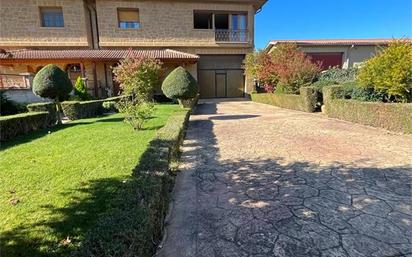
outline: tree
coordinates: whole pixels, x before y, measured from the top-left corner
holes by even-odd
[[[358,76],[358,80],[360,84],[373,89],[378,92],[383,92],[389,96],[389,101],[392,100],[403,102],[408,102],[412,101],[412,44],[401,40],[391,42],[387,48],[382,50],[374,57],[370,59],[362,66]]]
[[[182,100],[187,100],[192,99],[196,97],[198,93],[198,85],[196,79],[183,67],[180,66],[175,69],[167,76],[163,82],[162,86],[162,90],[165,95],[169,98],[174,99],[178,99],[182,104]]]
[[[277,88],[278,91],[295,94],[299,93],[299,88],[303,86],[308,85],[312,82],[320,71],[320,65],[312,63],[305,53],[298,48],[296,44],[280,44],[275,47],[273,51],[269,53],[266,51],[259,51],[248,55],[246,59],[246,73],[250,76],[254,77],[268,89],[272,89]]]
[[[57,120],[60,125],[61,123],[60,111],[62,110],[59,99],[67,97],[73,88],[72,83],[65,72],[55,65],[49,64],[44,67],[38,72],[34,78],[32,91],[33,90],[34,94],[44,98],[48,98],[53,100],[57,107]]]
[[[129,58],[122,60],[118,66],[114,68],[115,79],[119,84],[123,92],[123,94],[135,96],[141,101],[148,101],[150,98],[157,84],[158,86],[161,69],[161,62],[157,59],[145,57],[141,57],[139,58]]]
[[[80,100],[84,101],[91,100],[92,98],[92,96],[87,92],[87,88],[83,79],[79,76],[76,80],[76,82],[74,88],[74,94],[80,98]]]

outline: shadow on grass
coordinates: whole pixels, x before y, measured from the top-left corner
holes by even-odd
[[[91,122],[78,122],[74,123],[69,123],[53,126],[55,127],[42,129],[35,131],[30,132],[27,134],[18,136],[5,142],[1,142],[1,144],[0,151],[5,150],[11,147],[30,142],[39,138],[46,136],[50,133],[56,132],[70,127],[82,125],[87,125],[93,123]]]
[[[35,131],[30,132],[27,134],[18,136],[5,142],[1,142],[0,151],[5,150],[11,147],[30,142],[39,138],[46,136],[50,133],[61,131],[61,130],[76,126],[88,125],[96,123],[114,122],[118,122],[123,121],[123,117],[109,118],[106,116],[100,116],[98,120],[92,121],[83,121],[81,120],[71,121],[67,123],[59,125],[49,128],[42,129]]]
[[[73,251],[82,239],[86,231],[102,213],[108,211],[112,203],[113,197],[117,191],[123,184],[122,180],[118,179],[101,179],[87,182],[72,190],[65,193],[69,198],[75,190],[88,195],[84,198],[80,199],[72,198],[71,202],[67,207],[61,208],[57,208],[52,205],[41,206],[49,211],[56,218],[43,222],[36,223],[26,227],[20,226],[11,231],[8,231],[1,234],[0,247],[1,256],[20,256],[24,257],[45,256],[68,256],[71,251]],[[54,241],[47,240],[40,232],[37,236],[32,236],[37,229],[52,231],[51,234],[58,239]],[[70,239],[70,242],[65,239]]]
[[[411,230],[409,223],[411,209],[411,167],[393,167],[389,168],[369,167],[351,167],[341,164],[321,166],[314,163],[299,161],[285,163],[282,159],[266,159],[258,160],[238,159],[221,161],[212,121],[207,119],[195,120],[189,123],[195,133],[188,134],[191,149],[185,150],[185,158],[198,166],[194,175],[197,193],[196,197],[189,195],[185,204],[196,200],[199,226],[192,226],[205,229],[186,236],[202,234],[213,236],[208,243],[217,256],[223,256],[224,249],[219,248],[217,231],[230,219],[237,221],[253,220],[257,226],[239,226],[239,237],[249,246],[246,250],[261,249],[279,249],[287,256],[320,256],[322,249],[341,251],[337,256],[370,256],[367,247],[357,249],[357,245],[367,245],[372,247],[376,253],[382,256],[399,256],[408,251],[408,234]],[[157,139],[152,141],[133,172],[133,176],[125,180],[107,179],[96,180],[72,189],[89,195],[83,199],[75,199],[65,208],[43,206],[61,218],[29,227],[22,227],[1,234],[0,248],[4,256],[66,256],[72,253],[76,256],[151,256],[161,236],[163,219],[168,207],[169,193],[173,184],[173,177],[164,171],[168,164],[165,151],[157,151],[159,146],[168,145],[169,141]],[[28,232],[40,225],[46,226],[58,239],[73,238],[65,247],[58,242],[44,241],[29,236]],[[255,242],[251,241],[256,234],[276,235],[276,239],[260,237],[259,248],[254,248]],[[196,114],[213,113],[214,106],[206,105],[197,109]],[[193,220],[185,219],[184,223],[191,227]],[[176,240],[171,243],[176,245],[184,240]],[[216,204],[220,211],[219,215],[215,214]],[[75,251],[81,241],[80,249]],[[187,234],[178,234],[183,238]]]
[[[173,177],[168,171],[168,163],[169,153],[161,147],[168,147],[172,144],[170,140],[153,139],[142,155],[139,162],[134,169],[130,171],[130,176],[123,179],[101,179],[88,181],[79,185],[73,185],[72,189],[64,193],[64,197],[71,197],[71,203],[61,209],[49,203],[41,206],[54,217],[43,222],[18,227],[10,231],[0,232],[0,256],[45,257],[70,256],[95,256],[98,252],[97,256],[151,256],[161,237],[163,220],[168,208],[169,197],[173,184]],[[78,198],[72,197],[80,192],[87,197]],[[145,129],[159,129],[163,126],[155,126]],[[58,239],[47,239],[46,235],[54,237]],[[66,128],[71,125],[67,124],[58,129]],[[77,121],[74,125],[79,125]]]

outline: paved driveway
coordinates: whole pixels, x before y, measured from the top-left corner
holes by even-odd
[[[341,257],[350,256],[412,256],[412,136],[395,134],[387,131],[326,118],[320,114],[309,114],[246,101],[211,101],[199,106],[197,114],[192,116],[183,149],[183,164],[176,185],[172,210],[168,222],[165,241],[158,255],[164,257],[286,256],[290,257],[329,256]]]

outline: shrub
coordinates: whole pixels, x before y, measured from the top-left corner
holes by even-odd
[[[198,93],[198,85],[195,79],[187,70],[182,67],[177,67],[167,76],[163,82],[162,86],[162,90],[165,95],[169,98],[174,99],[185,100],[195,98]]]
[[[318,108],[317,104],[318,94],[313,87],[300,87],[300,95],[291,94],[275,93],[252,93],[251,95],[252,101],[272,105],[277,106],[283,108],[292,109],[307,112],[315,112]]]
[[[358,81],[366,87],[372,88],[376,91],[379,92],[388,93],[389,99],[387,100],[392,100],[404,102],[408,102],[412,101],[412,44],[401,41],[392,41],[386,49],[382,50],[374,57],[368,60],[363,67],[362,67],[358,76]]]
[[[83,79],[79,76],[76,80],[76,82],[74,88],[74,95],[78,97],[80,99],[78,100],[84,101],[91,100],[92,98],[92,96],[87,92],[87,88]]]
[[[17,102],[10,100],[7,96],[5,91],[0,91],[0,114],[1,116],[8,115],[12,115],[24,112],[28,111],[27,110],[25,105],[17,103]]]
[[[347,82],[342,84],[342,89],[343,87],[342,93],[340,96],[341,98],[357,100],[361,101],[374,102],[379,102],[385,101],[387,95],[381,91],[379,92],[375,91],[373,88],[360,86],[358,82]]]
[[[58,123],[61,123],[61,119],[59,113],[61,111],[60,98],[65,98],[72,91],[73,87],[71,82],[66,73],[57,66],[52,64],[49,64],[44,67],[38,72],[34,78],[33,83],[33,90],[34,94],[44,98],[49,98],[54,100],[57,106],[57,119]]]
[[[318,77],[318,81],[332,81],[337,83],[335,84],[341,84],[343,83],[356,81],[356,77],[358,73],[359,68],[354,68],[342,69],[334,67],[334,68],[329,69],[320,73]]]
[[[33,131],[51,126],[49,118],[48,119],[49,113],[47,112],[29,112],[25,113],[0,117],[0,141],[5,141],[12,138],[17,136],[26,134]]]
[[[49,113],[48,118],[49,119],[48,123],[51,125],[56,123],[56,116],[57,118],[56,111],[56,106],[54,103],[46,102],[44,103],[34,103],[27,105],[27,110],[28,108],[29,112],[43,112],[45,111]]]
[[[328,87],[325,87],[323,92],[325,100],[325,113],[330,117],[372,126],[380,127],[399,132],[412,133],[412,103],[388,103],[366,102],[358,101],[350,99],[341,99],[345,90],[343,86],[332,86]]]
[[[129,58],[122,60],[118,66],[114,68],[115,79],[119,84],[124,94],[136,96],[140,100],[146,101],[150,99],[153,93],[154,89],[159,83],[159,78],[161,70],[161,62],[153,58],[143,57],[145,58]]]
[[[264,50],[260,50],[262,51],[257,51],[247,54],[245,61],[245,71],[247,75],[251,78],[255,78],[260,83],[264,85],[266,92],[273,92],[274,88],[278,82],[278,77],[275,68],[272,64],[270,55]]]
[[[117,102],[115,101],[107,101],[103,102],[103,105],[102,105],[105,110],[105,111],[110,112],[118,112],[117,106]]]
[[[117,103],[117,108],[120,113],[124,114],[124,122],[125,122],[132,126],[135,130],[139,130],[143,128],[144,123],[150,118],[154,111],[154,104],[151,102],[125,99]]]
[[[78,101],[66,101],[61,104],[63,111],[64,114],[68,119],[73,120],[95,117],[100,115],[103,113],[103,109],[102,105],[104,101],[105,100],[93,100],[91,101],[86,101],[82,102]]]
[[[270,70],[270,73],[274,73],[278,80],[277,88],[280,87],[282,92],[294,94],[298,94],[300,87],[310,85],[320,71],[320,66],[311,62],[311,60],[306,56],[304,52],[299,49],[296,44],[281,44],[276,47],[270,55],[270,65],[265,68]]]
[[[82,243],[79,250],[73,255],[77,257],[88,256],[102,257],[107,256],[115,257],[122,256],[132,256],[139,257],[154,256],[156,246],[161,240],[164,220],[168,210],[171,192],[173,188],[174,177],[169,172],[171,162],[178,156],[179,150],[189,118],[189,110],[183,113],[170,117],[165,126],[158,131],[155,138],[150,144],[147,150],[142,156],[132,177],[125,181],[124,185],[116,194],[113,208],[99,218],[95,226],[88,231],[85,239]]]

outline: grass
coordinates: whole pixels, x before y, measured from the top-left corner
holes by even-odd
[[[144,130],[136,132],[129,126],[122,122],[121,114],[92,119],[84,119],[54,128],[50,131],[40,131],[21,137],[2,145],[0,164],[0,256],[66,256],[81,243],[87,230],[91,228],[99,217],[110,208],[115,194],[124,181],[132,175],[133,168],[138,164],[140,156],[144,153],[150,141],[154,138],[156,131],[163,126],[172,113],[181,111],[177,105],[157,105],[154,118],[148,121]],[[100,181],[97,187],[95,181]]]

